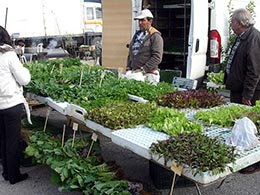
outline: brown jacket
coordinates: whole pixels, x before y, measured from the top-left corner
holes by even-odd
[[[136,34],[134,36],[129,46],[129,53],[127,61],[127,70],[134,70],[143,68],[144,72],[149,72],[158,69],[158,65],[161,63],[163,54],[163,40],[159,31],[153,27],[151,27],[149,34],[146,36],[140,48],[139,52],[135,55],[133,55],[132,50]]]

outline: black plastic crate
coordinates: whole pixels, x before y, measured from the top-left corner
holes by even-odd
[[[154,186],[159,189],[167,189],[171,187],[174,173],[171,171],[161,166],[156,163],[152,162],[154,161],[149,161],[149,171],[150,177],[153,182]]]
[[[153,182],[154,186],[159,189],[170,189],[172,184],[174,173],[174,172],[167,169],[156,163],[152,161],[149,161],[149,171],[150,177]],[[189,187],[194,186],[194,183],[191,181],[183,177],[176,175],[175,183],[175,187]]]

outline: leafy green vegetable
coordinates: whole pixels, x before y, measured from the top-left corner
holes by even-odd
[[[196,133],[182,133],[168,139],[169,140],[160,141],[157,143],[153,143],[150,148],[152,153],[158,154],[160,158],[163,157],[167,162],[168,160],[175,161],[179,165],[183,166],[187,165],[194,171],[193,174],[195,175],[199,173],[200,174],[203,172],[212,171],[212,175],[221,173],[225,171],[228,163],[234,162],[238,156],[235,152],[234,147],[228,146],[219,141],[218,138],[210,138],[205,135]],[[233,170],[230,168],[231,172]]]
[[[67,59],[62,61],[51,61],[44,63],[27,64],[32,76],[32,80],[26,88],[26,92],[32,92],[38,95],[44,96],[48,96],[57,101],[73,103],[83,107],[87,110],[99,107],[115,102],[125,102],[128,98],[128,94],[136,95],[151,101],[155,99],[158,95],[174,91],[174,89],[172,85],[165,83],[160,83],[156,86],[149,83],[134,80],[120,79],[117,74],[103,67],[84,65],[79,62],[81,61]]]
[[[175,109],[171,109],[166,107],[159,107],[151,113],[146,124],[145,125],[155,130],[165,132],[165,133],[174,136],[172,135],[177,135],[181,133],[188,132],[188,133],[195,132],[202,132],[202,127],[200,124],[191,122],[186,118],[185,114]]]
[[[224,98],[224,97],[215,92],[210,92],[206,90],[202,89],[198,89],[200,90],[195,90],[179,91],[165,94],[161,95],[157,98],[157,101],[158,105],[176,108],[178,109],[183,108],[208,108],[224,104],[225,103]]]
[[[82,191],[84,194],[89,195],[95,194],[106,195],[110,194],[113,195],[117,194],[120,195],[122,194],[129,195],[127,182],[118,180],[115,177],[115,173],[110,171],[110,167],[106,164],[101,162],[98,158],[99,151],[97,147],[98,143],[95,143],[90,157],[86,158],[86,151],[83,150],[90,148],[91,141],[90,137],[86,139],[80,138],[76,138],[74,147],[72,147],[72,139],[68,140],[62,148],[59,139],[52,137],[41,131],[36,131],[30,137],[30,142],[26,150],[26,154],[35,157],[38,163],[44,163],[50,166],[55,172],[52,176],[51,181],[59,185],[59,190],[75,190]]]
[[[153,109],[154,110],[157,106],[153,103],[145,103],[147,104],[141,103],[130,102],[128,103],[114,104],[110,104],[101,108],[97,109],[93,109],[87,112],[84,117],[87,119],[91,120],[111,129],[114,130],[125,128],[132,128],[138,126],[136,125],[144,124],[147,120],[147,118]]]

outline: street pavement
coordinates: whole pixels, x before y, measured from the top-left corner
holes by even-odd
[[[166,189],[157,189],[154,185],[152,180],[149,175],[149,161],[140,156],[139,156],[128,150],[111,142],[109,138],[100,135],[99,138],[102,150],[102,155],[106,161],[115,161],[117,165],[121,166],[124,172],[124,175],[127,180],[134,182],[142,183],[145,191],[152,195],[170,195],[170,186]],[[81,195],[81,192],[59,191],[57,186],[51,183],[50,178],[52,171],[47,165],[38,165],[27,168],[21,168],[21,173],[27,172],[30,177],[26,180],[13,185],[11,185],[0,176],[0,195]],[[260,172],[249,175],[234,173],[227,177],[223,185],[218,189],[219,183],[214,184],[204,187],[200,185],[201,195],[260,195]],[[174,195],[197,195],[198,193],[194,184],[185,180],[179,179],[174,189]],[[50,119],[49,123],[52,123],[62,128],[63,124],[66,123],[66,118],[57,112],[53,110],[50,115]],[[45,116],[46,109],[38,109],[41,111],[32,113],[35,115]],[[2,167],[0,167],[0,172],[2,172]]]

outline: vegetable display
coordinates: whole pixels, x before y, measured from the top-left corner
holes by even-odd
[[[212,171],[212,175],[214,175],[225,171],[229,163],[233,163],[239,155],[235,153],[234,147],[228,146],[219,141],[217,138],[210,138],[205,135],[196,133],[182,133],[178,135],[173,137],[172,137],[167,140],[163,141],[159,141],[158,143],[153,143],[150,148],[152,153],[159,155],[159,158],[163,157],[166,161],[175,161],[178,165],[183,166],[188,166],[192,169],[194,176],[197,174],[202,174],[203,172]],[[231,171],[233,170],[229,167]]]
[[[214,108],[207,110],[198,110],[194,116],[195,119],[202,121],[207,125],[216,125],[222,127],[229,127],[233,126],[236,120],[244,116],[250,116],[251,114],[251,118],[256,117],[254,120],[259,122],[259,118],[257,118],[258,113],[260,113],[260,108],[259,104],[260,102],[259,100],[255,107],[248,107],[244,105],[234,104],[233,104],[226,106],[219,106],[221,107]]]
[[[174,91],[173,86],[167,83],[160,83],[156,86],[146,82],[124,79],[119,78],[117,74],[103,67],[91,66],[80,63],[78,58],[78,62],[74,59],[63,59],[65,60],[53,61],[49,61],[42,63],[27,64],[27,66],[30,70],[32,76],[32,80],[26,88],[26,92],[32,92],[38,95],[44,96],[48,96],[57,101],[73,103],[79,105],[87,110],[102,106],[114,102],[125,102],[128,98],[128,94],[136,95],[151,101],[155,99],[158,95]]]
[[[125,103],[108,105],[98,109],[94,109],[87,112],[84,117],[87,119],[94,121],[100,124],[113,130],[127,128],[132,128],[138,126],[136,125],[144,124],[147,120],[147,118],[152,111],[157,107],[154,103],[133,103],[129,102],[131,103]]]
[[[166,107],[159,107],[151,113],[145,126],[149,127],[155,130],[164,132],[165,133],[174,136],[172,135],[177,135],[181,133],[188,132],[188,133],[195,132],[202,132],[202,127],[200,124],[189,121],[185,114],[175,109],[171,109]]]
[[[35,158],[38,163],[43,163],[49,165],[55,172],[51,177],[52,182],[58,184],[60,190],[74,190],[81,191],[87,195],[99,194],[100,195],[131,195],[128,191],[128,183],[125,181],[117,180],[115,177],[115,173],[111,172],[108,165],[99,161],[98,157],[99,151],[96,143],[90,156],[86,157],[90,144],[90,139],[77,138],[74,143],[76,144],[72,148],[72,139],[68,140],[62,148],[61,143],[58,139],[52,137],[41,131],[38,131],[30,136],[30,142],[26,150],[26,154]]]
[[[182,108],[209,108],[227,103],[224,101],[224,97],[219,94],[215,92],[209,92],[209,91],[202,89],[198,89],[200,90],[195,90],[179,91],[165,94],[158,96],[157,101],[158,105],[165,106],[179,109]]]

